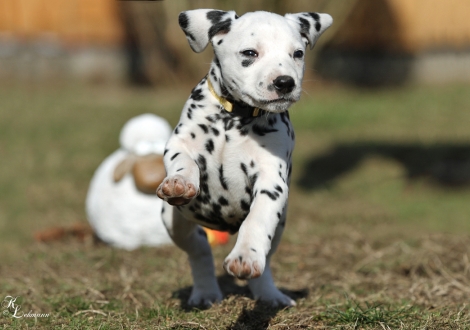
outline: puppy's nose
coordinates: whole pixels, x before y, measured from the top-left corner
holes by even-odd
[[[286,94],[292,92],[292,91],[295,87],[295,82],[293,78],[290,76],[284,75],[276,78],[273,82],[274,86],[279,93]]]

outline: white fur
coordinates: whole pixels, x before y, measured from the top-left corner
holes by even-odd
[[[121,181],[116,183],[113,179],[113,173],[117,165],[133,152],[142,155],[149,153],[163,153],[163,147],[171,132],[170,126],[164,119],[152,114],[144,114],[131,119],[124,126],[120,135],[121,148],[106,158],[96,171],[90,183],[86,201],[86,210],[89,222],[98,236],[104,241],[116,247],[130,250],[143,246],[158,246],[171,243],[171,240],[162,222],[161,215],[162,202],[158,197],[142,193],[136,189],[133,178],[128,172]]]

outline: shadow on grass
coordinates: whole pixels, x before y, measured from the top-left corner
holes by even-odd
[[[285,307],[276,307],[274,308],[268,304],[258,301],[257,301],[253,309],[244,308],[235,323],[231,325],[228,329],[232,330],[241,329],[248,329],[247,326],[251,329],[265,329],[268,327],[270,320],[281,310]],[[237,284],[232,276],[225,274],[217,278],[220,287],[225,298],[228,296],[241,296],[251,298],[253,298],[247,285],[241,285]],[[187,302],[191,294],[192,286],[177,290],[173,295],[181,301],[181,307],[184,311],[188,312],[201,308],[196,308],[188,305]],[[297,300],[308,296],[308,290],[306,289],[296,291],[280,288],[281,291],[292,299]]]
[[[397,161],[405,167],[407,179],[411,180],[420,177],[426,177],[440,185],[453,187],[466,186],[470,185],[470,144],[437,144],[433,145],[413,144],[401,144],[364,142],[349,144],[339,144],[326,153],[311,159],[305,164],[300,177],[297,182],[300,187],[306,189],[319,189],[327,187],[338,177],[356,168],[362,161],[371,156],[379,156]]]

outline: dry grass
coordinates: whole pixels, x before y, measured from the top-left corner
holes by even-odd
[[[442,187],[427,170],[414,177],[407,176],[409,158],[394,158],[385,153],[360,154],[360,161],[339,171],[326,171],[330,178],[320,185],[310,183],[303,186],[299,183],[320,160],[347,161],[349,156],[339,153],[339,158],[328,158],[337,145],[361,140],[386,141],[391,144],[440,142],[465,142],[470,98],[461,86],[450,87],[358,93],[336,87],[315,92],[292,111],[292,118],[297,128],[298,146],[295,157],[295,168],[286,233],[273,261],[273,270],[277,284],[298,302],[296,308],[274,310],[252,300],[244,283],[224,276],[221,264],[234,243],[214,249],[220,283],[225,295],[224,302],[205,311],[189,310],[185,304],[191,285],[189,267],[183,253],[172,247],[156,249],[147,248],[126,252],[95,243],[89,238],[82,242],[73,238],[46,244],[33,242],[32,235],[34,231],[57,225],[68,225],[78,221],[85,222],[83,203],[89,179],[93,171],[103,158],[117,147],[117,135],[123,123],[132,116],[144,112],[153,112],[167,116],[174,125],[187,91],[162,92],[106,89],[61,88],[28,92],[9,87],[0,93],[0,152],[9,160],[0,164],[0,294],[18,297],[23,312],[50,313],[48,318],[16,319],[0,316],[0,327],[21,329],[32,327],[49,329],[336,329],[470,329],[469,299],[470,295],[470,240],[468,220],[470,191],[464,186],[457,188]],[[403,128],[404,119],[394,117],[407,115],[410,122],[417,120],[436,102],[443,106],[425,119],[427,125],[414,131]],[[363,120],[346,113],[336,127],[327,118],[328,111],[341,111],[352,104]],[[313,133],[307,126],[312,117],[323,121],[317,122]],[[445,125],[440,120],[443,113],[454,114]],[[374,104],[387,111],[379,115],[374,112]],[[430,159],[439,159],[439,148]],[[431,101],[423,101],[425,95],[432,95]],[[398,102],[402,108],[394,114]],[[350,147],[348,153],[360,150]]]
[[[130,252],[118,251],[102,245],[86,244],[73,241],[44,245],[38,244],[25,250],[21,258],[12,264],[2,266],[2,291],[22,297],[23,310],[50,313],[52,317],[37,320],[37,324],[47,328],[66,326],[72,328],[117,328],[122,324],[125,328],[186,329],[301,329],[315,327],[328,329],[341,328],[380,328],[384,325],[396,329],[467,329],[470,325],[470,317],[467,305],[470,297],[469,262],[470,238],[440,235],[431,236],[409,243],[398,241],[378,244],[353,231],[348,235],[340,234],[325,238],[314,237],[301,243],[283,242],[276,256],[273,268],[277,282],[283,290],[297,300],[298,306],[288,310],[273,310],[253,301],[243,283],[224,276],[221,267],[223,259],[229,251],[229,247],[215,248],[215,256],[220,276],[219,280],[226,298],[221,304],[205,311],[191,311],[186,308],[185,301],[189,295],[191,281],[185,256],[175,248],[146,249]],[[32,325],[35,320],[1,318],[0,325],[22,327],[26,324]]]

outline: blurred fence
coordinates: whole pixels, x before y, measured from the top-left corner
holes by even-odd
[[[350,1],[345,5],[343,0],[299,0],[295,1],[271,0],[235,1],[213,0],[181,0],[177,1],[164,1],[156,5],[151,2],[137,2],[129,1],[119,2],[124,17],[127,34],[127,49],[131,51],[135,79],[147,79],[156,84],[170,81],[175,82],[183,80],[200,79],[207,71],[208,65],[212,58],[212,50],[207,50],[200,54],[193,54],[178,24],[177,16],[181,11],[200,8],[215,8],[223,10],[234,10],[240,14],[251,11],[262,10],[283,14],[289,12],[312,11],[327,12],[333,15],[336,21],[344,19],[355,1]],[[317,47],[321,47],[328,38],[328,33],[325,38],[321,39]]]
[[[198,79],[205,74],[212,57],[212,50],[207,50],[201,54],[195,54],[191,51],[179,26],[177,18],[180,11],[199,8],[215,8],[225,10],[234,10],[241,14],[248,11],[263,10],[279,13],[309,11],[326,12],[334,16],[334,24],[320,39],[315,52],[316,59],[311,54],[307,59],[316,62],[315,71],[323,76],[358,83],[380,83],[384,81],[399,83],[411,80],[420,81],[470,81],[470,0],[298,0],[294,1],[278,0],[182,0],[148,1],[84,0],[0,0],[0,79],[9,79],[16,76],[40,80],[65,76],[83,76],[91,80],[122,79],[127,73],[134,82],[156,84],[173,84]]]

